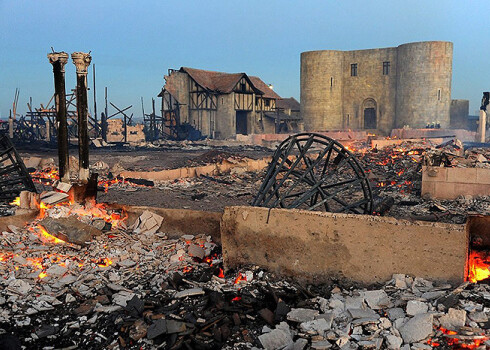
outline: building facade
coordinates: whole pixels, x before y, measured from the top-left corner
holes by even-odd
[[[401,128],[408,125],[413,128],[422,128],[431,123],[438,123],[444,128],[450,126],[451,89],[453,44],[450,42],[436,41],[403,44],[397,47],[350,51],[325,50],[305,52],[301,53],[301,113],[306,131],[317,131],[347,129],[363,129],[388,133],[394,128]]]
[[[238,134],[267,133],[274,133],[277,128],[276,124],[279,118],[274,117],[282,112],[276,107],[276,102],[282,98],[259,78],[242,73],[224,73],[183,67],[178,70],[169,70],[169,74],[165,78],[165,85],[158,96],[162,98],[161,112],[166,126],[166,133],[171,137],[178,138],[177,132],[185,126],[199,133],[203,137],[222,139],[232,137]],[[287,123],[295,116],[281,119],[282,123]],[[275,114],[271,118],[271,112]]]

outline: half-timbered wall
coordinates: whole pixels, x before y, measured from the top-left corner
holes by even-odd
[[[256,96],[255,101],[256,105],[255,110],[258,111],[270,111],[275,110],[276,106],[276,100],[274,99],[268,98],[264,98],[260,96]]]
[[[248,80],[244,77],[242,77],[233,89],[234,93],[234,109],[244,111],[254,111],[254,91]]]

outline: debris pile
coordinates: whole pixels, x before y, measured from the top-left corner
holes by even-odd
[[[128,228],[123,219],[102,223],[90,208],[55,206],[45,209],[43,222],[36,220],[25,228],[11,227],[0,235],[0,271],[4,278],[0,280],[0,328],[18,337],[26,348],[75,348],[140,349],[220,349],[391,349],[466,348],[483,349],[490,344],[490,285],[466,283],[455,289],[448,284],[438,285],[426,280],[395,274],[390,282],[367,289],[355,288],[347,282],[333,282],[329,285],[306,286],[279,278],[254,266],[224,275],[219,247],[205,235],[183,235],[177,239],[169,239],[159,228],[163,218],[149,211],[144,213]],[[56,220],[61,218],[81,221],[101,232],[77,244],[61,240],[51,235],[56,232],[39,229],[45,219]]]
[[[462,143],[459,140],[455,139],[442,144],[425,152],[424,157],[424,165],[433,166],[456,167],[461,167],[468,168],[472,167],[481,168],[490,168],[490,148],[470,148],[465,150]]]
[[[294,307],[282,317],[283,322],[275,322],[275,327],[265,326],[259,339],[263,347],[267,349],[297,348],[324,349],[332,348],[349,349],[400,349],[463,348],[484,349],[490,345],[489,314],[490,287],[486,284],[476,285],[464,284],[455,289],[448,285],[435,285],[430,281],[398,274],[381,288],[372,290],[334,287],[327,295],[319,295],[303,301],[298,307]]]

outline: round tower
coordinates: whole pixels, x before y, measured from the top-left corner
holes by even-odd
[[[441,41],[429,41],[404,44],[397,47],[397,80],[396,103],[396,113],[395,128],[401,128],[406,124],[413,128],[424,128],[427,124],[439,122],[442,128],[449,127],[450,120],[452,61],[453,43]]]
[[[342,74],[343,52],[334,50],[323,50],[319,51],[311,51],[301,53],[301,91],[300,95],[301,107],[301,114],[303,118],[306,131],[317,131],[339,129],[343,128],[342,121]]]

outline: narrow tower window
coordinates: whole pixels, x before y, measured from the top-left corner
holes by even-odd
[[[330,80],[330,86],[332,89],[333,85],[333,77],[331,77]]]
[[[357,65],[358,67],[357,63],[353,63],[355,64],[351,64],[351,76],[357,76],[357,67],[358,69]]]
[[[438,99],[440,102],[441,100],[441,89],[438,89],[438,95],[437,93]]]
[[[389,61],[385,61],[384,63],[383,61],[383,75],[389,75],[390,66],[390,62]]]

